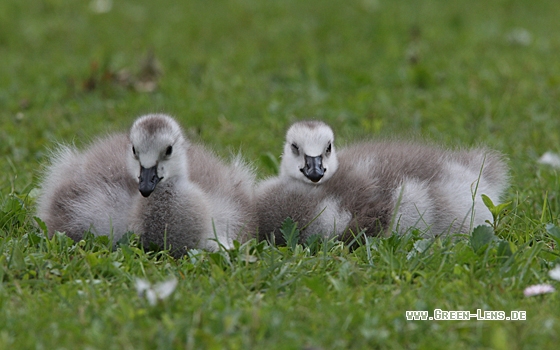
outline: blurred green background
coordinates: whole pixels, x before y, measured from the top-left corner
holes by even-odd
[[[514,192],[547,187],[538,178],[535,162],[546,150],[558,151],[560,66],[557,58],[560,51],[560,23],[556,17],[560,9],[558,1],[383,1],[379,0],[333,1],[119,1],[101,0],[73,2],[51,0],[30,2],[4,1],[0,5],[0,160],[2,193],[22,190],[33,181],[49,147],[56,142],[75,142],[79,147],[101,133],[127,130],[134,118],[145,113],[162,112],[177,116],[191,137],[207,144],[223,155],[240,151],[258,167],[261,177],[275,173],[268,156],[279,157],[285,129],[295,120],[310,118],[324,119],[334,127],[340,144],[361,138],[391,135],[402,137],[416,135],[452,146],[486,144],[507,154],[512,160]]]
[[[319,118],[333,125],[340,145],[358,139],[391,136],[407,137],[418,136],[454,147],[484,144],[506,153],[512,161],[512,194],[528,205],[528,214],[541,204],[546,193],[556,199],[555,172],[535,165],[539,156],[547,150],[559,151],[560,31],[560,2],[547,0],[529,1],[393,1],[371,0],[329,1],[272,1],[232,0],[190,1],[100,0],[73,2],[52,0],[44,1],[1,1],[0,11],[0,192],[22,191],[35,180],[49,148],[57,142],[74,142],[81,147],[99,134],[126,130],[137,116],[160,111],[178,117],[191,138],[207,144],[223,156],[240,151],[257,166],[261,178],[275,172],[269,157],[279,157],[285,130],[296,119]]]
[[[522,292],[529,284],[552,283],[547,273],[560,261],[559,190],[558,170],[536,162],[545,151],[560,153],[560,20],[559,0],[431,0],[282,0],[205,0],[173,1],[124,0],[44,1],[1,0],[0,15],[0,347],[117,349],[230,348],[326,349],[331,348],[541,348],[557,346],[559,330],[558,293],[526,299]],[[488,235],[447,241],[422,239],[411,235],[376,238],[352,253],[342,245],[325,244],[321,253],[297,245],[294,249],[253,242],[228,252],[191,251],[185,260],[146,253],[132,245],[114,249],[107,239],[90,237],[76,245],[59,236],[46,240],[33,225],[33,196],[25,198],[35,185],[51,148],[59,141],[84,147],[95,137],[111,132],[125,132],[139,115],[158,111],[177,117],[191,139],[204,143],[224,157],[239,151],[256,166],[260,178],[274,174],[286,129],[295,120],[315,118],[329,122],[335,131],[338,145],[381,137],[422,138],[451,147],[487,145],[509,156],[512,186],[504,200],[512,201],[496,230],[482,229]],[[434,310],[527,310],[527,321],[474,321],[406,322],[405,310]],[[152,309],[135,296],[134,280],[138,277],[159,281],[176,276],[180,285],[168,302]]]

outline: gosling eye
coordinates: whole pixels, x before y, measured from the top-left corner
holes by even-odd
[[[167,147],[165,155],[168,156],[170,156],[172,153],[173,149],[171,145]]]
[[[138,159],[138,155],[137,154],[134,146],[132,146],[132,151],[135,158]]]
[[[294,143],[292,143],[291,146],[292,152],[295,154],[293,155],[299,156],[299,147]]]
[[[327,156],[330,155],[332,149],[331,144],[330,142],[327,147],[325,152]]]

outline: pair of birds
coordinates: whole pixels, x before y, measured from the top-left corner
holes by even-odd
[[[186,253],[185,247],[215,250],[221,245],[230,249],[234,240],[243,241],[255,237],[282,242],[281,225],[288,216],[300,225],[302,242],[312,235],[333,236],[346,240],[362,230],[370,237],[394,231],[401,233],[415,227],[433,235],[449,233],[465,233],[492,217],[481,201],[480,193],[499,200],[507,186],[507,168],[500,153],[485,149],[450,151],[421,144],[391,141],[358,143],[335,152],[334,135],[329,125],[318,121],[297,122],[287,132],[279,176],[267,179],[255,186],[255,172],[238,156],[227,164],[210,151],[185,139],[181,126],[172,118],[162,114],[152,114],[137,118],[128,134],[117,134],[99,139],[83,152],[68,146],[59,146],[44,174],[37,204],[37,214],[46,224],[51,235],[54,231],[64,232],[75,240],[81,239],[84,232],[89,231],[97,235],[108,235],[117,240],[129,231],[137,233],[145,246],[170,247],[173,255],[180,256]]]

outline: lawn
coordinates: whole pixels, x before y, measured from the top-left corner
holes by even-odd
[[[545,151],[560,153],[560,20],[560,2],[553,0],[423,1],[353,0],[261,1],[253,0],[195,1],[100,0],[67,2],[62,0],[20,1],[0,1],[0,299],[0,349],[341,349],[556,348],[560,340],[560,292],[525,298],[524,289],[532,284],[547,283],[560,290],[560,284],[548,275],[560,260],[560,195],[559,170],[537,162]],[[338,145],[379,137],[422,138],[450,147],[486,145],[508,155],[512,184],[503,202],[510,202],[491,226],[478,229],[472,236],[426,239],[417,232],[385,238],[370,238],[355,251],[335,241],[315,245],[278,247],[254,241],[215,253],[193,250],[183,259],[143,251],[132,234],[114,246],[107,238],[88,236],[76,244],[61,234],[47,239],[33,216],[38,177],[52,147],[59,141],[83,146],[100,134],[127,130],[136,116],[162,111],[178,118],[191,139],[206,144],[223,157],[239,152],[256,166],[260,179],[275,174],[285,131],[296,119],[315,118],[328,122],[335,131]],[[406,311],[428,311],[431,317],[436,309],[447,311],[525,311],[526,320],[406,320]],[[136,291],[139,277],[156,284],[173,277],[178,281],[175,291],[153,304]]]

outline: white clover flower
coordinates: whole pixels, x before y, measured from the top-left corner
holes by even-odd
[[[144,279],[136,279],[135,282],[136,289],[139,297],[143,298],[144,297],[148,300],[149,304],[153,306],[157,304],[157,302],[165,299],[171,295],[175,289],[178,283],[177,279],[174,277],[166,281],[160,283],[152,284]]]
[[[533,37],[529,31],[523,28],[513,28],[506,36],[506,38],[509,43],[512,44],[523,46],[529,46],[533,41]]]
[[[113,4],[112,0],[92,0],[89,5],[90,9],[92,12],[100,14],[110,12],[112,8]]]
[[[539,158],[538,163],[548,165],[555,168],[560,168],[560,155],[557,154],[550,151],[547,151]]]
[[[560,265],[556,265],[555,268],[554,268],[548,272],[550,278],[551,278],[557,281],[560,281]]]
[[[96,285],[101,283],[103,282],[99,279],[92,279],[94,280],[87,279],[85,280],[79,279],[75,280],[74,279],[74,283],[79,284],[89,284]]]
[[[526,288],[525,287],[524,293],[525,297],[529,297],[539,295],[555,292],[555,288],[552,285],[548,284],[538,284],[536,285],[532,285]]]

